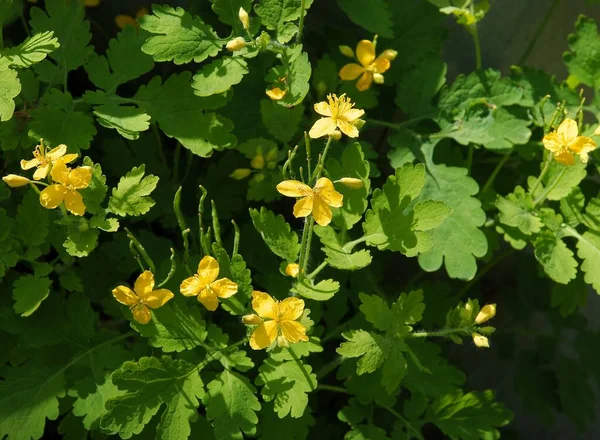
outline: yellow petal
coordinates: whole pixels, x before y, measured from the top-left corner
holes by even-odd
[[[83,189],[88,187],[91,181],[92,175],[90,167],[79,167],[74,169],[69,172],[68,181],[69,186],[74,189]]]
[[[339,73],[340,79],[348,81],[349,80],[354,80],[360,76],[361,74],[365,72],[365,68],[355,63],[351,63],[342,67]]]
[[[317,181],[314,189],[318,196],[326,203],[330,206],[335,207],[341,207],[343,204],[343,195],[335,190],[333,183],[328,178],[322,177]],[[359,180],[359,182],[363,182]]]
[[[257,327],[252,334],[249,341],[252,349],[257,350],[263,349],[268,347],[274,342],[277,336],[278,330],[276,321],[267,321]]]
[[[482,307],[475,320],[476,325],[477,324],[481,324],[493,318],[496,314],[496,304],[488,304],[483,307]]]
[[[356,109],[352,108],[345,111],[342,116],[342,119],[352,123],[353,122],[365,114],[364,110],[360,109]]]
[[[79,154],[66,154],[59,160],[61,160],[65,163],[70,163],[77,159],[78,155]]]
[[[226,278],[221,279],[211,283],[210,287],[213,291],[216,296],[220,298],[228,298],[232,296],[237,293],[238,289],[238,285],[234,282]]]
[[[356,50],[356,56],[359,61],[364,67],[368,67],[372,64],[375,59],[375,46],[371,41],[367,40],[361,40],[358,44]]]
[[[216,310],[218,306],[218,299],[214,292],[208,288],[204,288],[198,296],[198,301],[205,306],[207,310],[212,311]]]
[[[337,125],[342,132],[348,136],[353,138],[358,137],[359,133],[358,129],[355,125],[350,122],[349,122],[342,120],[337,120]]]
[[[275,88],[270,89],[265,92],[270,99],[273,100],[280,100],[286,95],[287,91],[288,90],[282,90],[282,89],[278,87],[273,87]]]
[[[313,211],[312,213],[315,220],[320,226],[328,226],[332,219],[332,214],[331,210],[327,204],[319,197],[315,197],[313,205]]]
[[[31,182],[31,180],[23,176],[13,174],[9,174],[3,177],[2,178],[2,179],[9,187],[14,188],[25,186]]]
[[[185,296],[197,296],[200,292],[205,286],[197,275],[187,278],[181,283],[180,288],[180,292]]]
[[[313,199],[312,195],[303,198],[299,200],[294,204],[293,211],[293,215],[297,218],[301,218],[306,217],[312,213],[313,207],[313,203],[314,197]]]
[[[321,115],[326,117],[330,117],[332,116],[331,109],[328,102],[327,101],[323,101],[318,103],[314,104],[314,108],[315,112]]]
[[[288,297],[279,303],[279,318],[281,321],[286,320],[291,320],[293,321],[301,317],[304,311],[305,304],[303,300],[299,298],[295,297]]]
[[[285,274],[288,276],[295,278],[298,276],[299,270],[299,264],[295,263],[290,263],[286,266],[285,270]]]
[[[40,204],[45,208],[49,209],[53,209],[59,206],[63,202],[67,188],[62,185],[51,185],[44,189],[40,194]]]
[[[278,192],[285,196],[290,197],[304,197],[312,194],[312,189],[307,185],[299,181],[295,180],[286,180],[279,183],[276,188]]]
[[[576,121],[570,118],[566,118],[560,125],[557,130],[558,136],[567,143],[573,141],[578,135],[578,126]]]
[[[219,272],[219,265],[216,259],[209,255],[204,256],[198,266],[198,271],[197,269],[198,276],[203,288],[217,279]]]
[[[371,72],[365,71],[356,84],[357,90],[362,91],[360,92],[365,91],[369,89],[373,81],[373,75]]]
[[[135,307],[132,311],[133,316],[134,320],[142,324],[146,324],[150,321],[152,316],[150,311],[148,307],[142,305],[142,306]]]
[[[287,320],[285,321],[280,321],[280,326],[283,337],[290,343],[296,343],[302,341],[308,341],[308,337],[306,335],[306,329],[303,325],[298,322],[294,321]]]
[[[592,151],[596,148],[596,144],[591,138],[584,136],[579,136],[568,144],[568,148],[573,151],[579,154],[583,152],[587,153],[588,152]]]
[[[142,298],[149,294],[153,290],[154,286],[154,276],[151,271],[147,270],[140,274],[135,283],[134,288],[135,293]]]
[[[60,144],[60,145],[49,151],[46,155],[47,157],[53,161],[57,160],[66,154],[67,148],[68,147],[64,144]]]
[[[81,194],[76,191],[71,189],[67,189],[64,196],[65,205],[68,210],[75,215],[82,216],[85,214],[86,208],[83,202],[83,198],[82,198]]]
[[[574,155],[571,153],[567,151],[564,152],[559,154],[555,154],[555,159],[556,161],[569,166],[574,164],[575,162]]]
[[[257,314],[262,318],[271,319],[275,319],[278,311],[278,306],[275,300],[267,293],[256,290],[252,292],[252,307]]]
[[[46,163],[46,164],[39,166],[36,170],[33,175],[34,180],[40,180],[45,179],[50,169],[50,163]]]
[[[374,68],[377,73],[381,74],[387,71],[391,66],[390,60],[382,56],[380,56],[374,61],[373,66]]]
[[[249,314],[251,315],[243,315],[242,320],[243,324],[248,325],[259,325],[263,323],[264,321],[258,316],[254,314]]]
[[[28,170],[39,165],[40,163],[39,159],[35,158],[34,158],[30,160],[21,160],[20,163],[22,169],[24,170]]]
[[[317,138],[328,135],[334,131],[336,127],[336,123],[334,119],[330,117],[326,117],[320,119],[316,121],[312,127],[309,132],[309,136],[312,138]]]
[[[56,182],[62,183],[64,185],[68,184],[69,173],[69,169],[66,165],[65,160],[58,160],[54,165],[51,172],[52,179]]]
[[[120,303],[128,306],[132,306],[138,303],[138,298],[134,291],[129,288],[125,286],[121,285],[112,290],[112,293],[115,299]]]
[[[142,298],[147,306],[153,309],[156,309],[162,306],[174,297],[174,294],[170,290],[166,289],[157,289],[143,296]]]
[[[560,148],[562,143],[558,136],[556,132],[551,132],[543,137],[543,144],[546,149],[552,152],[556,151]]]

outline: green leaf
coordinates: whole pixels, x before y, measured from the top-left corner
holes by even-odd
[[[43,139],[47,146],[55,147],[61,144],[67,144],[70,153],[78,153],[80,149],[88,149],[92,140],[96,133],[93,120],[89,114],[74,110],[73,98],[69,92],[64,93],[56,89],[50,89],[44,96],[39,107],[31,111],[32,120],[30,124],[29,136],[35,139]]]
[[[547,275],[553,280],[559,283],[568,284],[570,280],[575,278],[577,271],[577,262],[574,257],[572,252],[561,239],[557,237],[555,233],[545,228],[537,237],[534,242],[535,252],[535,257],[542,265]]]
[[[349,358],[360,357],[357,366],[357,373],[360,375],[366,373],[371,373],[377,370],[384,362],[389,346],[387,342],[377,334],[361,330],[353,330],[341,334],[347,342],[342,343],[336,352],[342,356]]]
[[[0,57],[0,121],[7,121],[12,118],[13,113],[15,109],[15,103],[13,99],[21,93],[21,84],[18,78],[18,75],[16,71],[10,68],[10,59]]]
[[[301,0],[263,0],[255,6],[255,12],[261,19],[261,23],[269,30],[273,30],[277,32],[277,39],[279,43],[287,43],[298,33],[298,28],[295,24],[289,23],[300,18],[301,4]],[[305,10],[309,8],[313,0],[308,0],[304,2]]]
[[[103,383],[99,384],[94,392],[88,394],[84,397],[78,397],[73,404],[73,414],[83,418],[82,422],[85,428],[89,430],[98,430],[102,418],[107,412],[105,405],[108,400],[124,395],[126,392],[118,389],[113,383],[110,374],[107,373]]]
[[[478,440],[484,438],[500,438],[500,434],[497,428],[507,425],[512,419],[512,413],[505,408],[503,404],[496,402],[492,391],[472,392],[465,394],[458,390],[431,402],[425,418],[437,426],[446,435],[453,440]]]
[[[393,34],[391,14],[388,8],[388,4],[383,0],[372,0],[367,4],[360,0],[338,0],[338,5],[349,17],[352,21],[371,33],[380,35],[383,38],[393,38]]]
[[[335,233],[334,229],[330,226],[324,227],[316,225],[314,229],[324,247],[322,249],[326,256],[326,262],[331,266],[338,269],[347,270],[357,270],[368,266],[372,260],[371,253],[367,250],[361,250],[356,252],[346,249],[341,241],[341,235]]]
[[[260,212],[258,210],[251,208],[250,213],[254,226],[273,253],[288,262],[296,262],[300,250],[300,246],[297,235],[291,228],[282,215],[276,215],[264,207],[261,207]]]
[[[359,294],[359,298],[361,302],[359,309],[365,316],[366,320],[370,322],[377,329],[385,332],[393,325],[392,320],[394,317],[392,312],[386,301],[378,295],[368,295],[361,292]]]
[[[560,284],[556,284],[552,286],[551,295],[551,306],[558,308],[562,317],[565,318],[574,313],[581,307],[583,307],[586,303],[589,289],[580,275],[574,280],[570,281],[568,285]]]
[[[4,380],[0,382],[0,437],[8,436],[9,439],[40,439],[44,434],[45,419],[56,420],[59,415],[59,405],[58,398],[64,397],[65,393],[64,375],[62,371],[46,367],[27,365],[12,368],[6,367],[0,368],[0,374]]]
[[[98,229],[91,227],[91,222],[85,218],[72,218],[75,216],[71,216],[61,220],[62,224],[66,225],[67,229],[67,238],[63,245],[69,255],[77,257],[84,257],[89,255],[89,253],[95,249],[98,243],[99,232]]]
[[[21,44],[1,52],[0,55],[9,59],[11,67],[20,68],[27,68],[45,59],[48,54],[56,50],[60,45],[53,31],[47,31],[34,34],[28,38]]]
[[[108,191],[108,188],[106,184],[106,177],[102,172],[101,164],[94,164],[88,156],[83,159],[83,165],[92,168],[92,178],[87,188],[80,190],[82,196],[86,207],[86,211],[95,214],[99,214],[102,210],[101,205],[105,198]]]
[[[134,26],[126,26],[117,36],[109,41],[109,46],[106,52],[106,56],[102,56],[96,55],[86,64],[85,68],[91,81],[99,88],[111,93],[116,92],[118,86],[139,77],[153,69],[154,65],[152,57],[144,53],[141,49],[148,35],[139,31]]]
[[[594,393],[590,383],[588,375],[580,363],[568,358],[564,356],[560,356],[558,363],[557,375],[558,379],[558,392],[562,410],[576,425],[580,433],[583,433],[588,425],[595,420],[595,413],[594,408],[596,401]]]
[[[234,85],[238,84],[242,81],[243,77],[248,71],[247,63],[242,57],[224,57],[204,66],[193,78],[192,86],[196,95],[204,97],[222,93],[227,91]]]
[[[131,171],[121,178],[117,187],[113,188],[108,207],[109,211],[120,216],[132,215],[137,216],[147,213],[155,203],[149,196],[153,192],[157,185],[159,178],[152,175],[148,175],[144,177],[145,169],[145,165],[143,164],[138,167],[134,167]]]
[[[570,74],[574,76],[582,83],[596,89],[600,86],[600,55],[600,38],[595,20],[581,15],[578,19],[575,25],[576,33],[569,35],[568,40],[570,51],[563,54],[564,61]]]
[[[39,196],[32,191],[25,194],[20,205],[17,208],[16,225],[15,236],[28,246],[37,246],[43,244],[48,234],[50,220],[49,215],[49,211],[42,207],[39,200]]]
[[[304,298],[320,301],[326,301],[333,297],[339,290],[340,286],[339,282],[329,279],[322,280],[315,285],[312,284],[312,281],[306,281],[296,283],[292,289],[292,291]]]
[[[141,110],[137,108],[129,106],[120,106],[112,102],[105,105],[95,106],[93,112],[97,119],[98,123],[104,127],[111,129],[116,129],[119,134],[129,140],[135,140],[139,138],[140,132],[148,130],[150,126],[150,116],[145,113]]]
[[[485,223],[486,217],[479,200],[473,197],[479,190],[477,182],[468,176],[468,172],[465,168],[449,167],[445,165],[437,165],[433,163],[433,153],[436,143],[424,143],[422,150],[426,160],[428,172],[428,177],[418,200],[424,200],[431,199],[444,202],[453,210],[451,215],[439,226],[430,233],[432,246],[429,251],[419,256],[419,264],[425,271],[434,271],[438,269],[444,264],[450,277],[466,280],[472,279],[475,275],[477,267],[475,257],[483,257],[487,251],[487,239],[479,228]]]
[[[303,363],[299,360],[295,360],[284,362],[277,362],[271,358],[267,358],[259,369],[259,374],[256,380],[256,384],[263,387],[261,393],[266,402],[274,401],[274,409],[280,418],[284,418],[289,414],[293,418],[297,418],[302,417],[308,404],[308,393],[314,391],[317,385],[317,378],[310,366]]]
[[[22,275],[13,283],[13,299],[15,300],[14,309],[16,313],[24,317],[29,316],[37,310],[43,300],[47,298],[50,292],[51,281],[48,277],[39,278],[32,275]]]
[[[220,300],[224,309],[235,315],[242,315],[246,313],[249,299],[253,290],[251,273],[247,266],[243,258],[239,253],[230,258],[227,252],[220,246],[216,243],[212,243],[212,252],[219,265],[219,278],[224,277],[228,278],[238,285],[238,292],[233,296],[229,298]]]
[[[423,290],[417,290],[407,293],[401,293],[399,297],[392,305],[391,311],[393,318],[387,331],[391,335],[399,335],[408,334],[412,329],[412,327],[406,324],[416,324],[421,320],[425,309],[425,305],[423,302]]]
[[[229,120],[212,112],[204,112],[225,104],[225,97],[221,95],[215,95],[208,98],[202,98],[194,95],[193,90],[190,86],[190,72],[183,72],[179,74],[173,74],[163,84],[160,77],[154,77],[147,86],[141,86],[134,98],[135,102],[158,123],[162,131],[169,137],[177,139],[185,147],[194,153],[202,157],[209,157],[214,150],[221,150],[234,147],[237,141],[231,133],[233,125]],[[165,100],[166,95],[169,99]]]
[[[517,227],[524,235],[530,235],[539,232],[543,225],[539,217],[534,212],[533,198],[531,194],[527,193],[521,186],[517,186],[514,191],[505,198],[499,195],[496,202],[496,206],[500,212],[499,217],[500,222],[511,227]]]
[[[586,222],[585,217],[582,213],[585,203],[585,198],[579,187],[574,187],[568,195],[560,200],[560,211],[567,224],[572,227],[577,227],[582,222]],[[592,207],[597,199],[592,199],[588,205],[588,207]]]
[[[576,159],[576,164],[568,166],[555,161],[550,164],[548,171],[543,181],[543,186],[537,188],[551,188],[550,192],[546,195],[548,200],[559,200],[569,195],[569,193],[586,177],[586,164],[581,163],[580,159]]]
[[[418,117],[433,113],[437,110],[432,104],[432,99],[440,90],[446,81],[447,66],[438,54],[429,54],[419,61],[417,65],[396,76],[395,81],[398,85],[396,92],[396,104],[412,117]]]
[[[287,87],[285,96],[277,102],[280,105],[287,107],[295,106],[302,101],[310,89],[311,65],[306,52],[302,52],[302,45],[296,45],[287,48],[283,55],[283,65],[271,69],[265,80],[271,83],[277,83],[282,78],[286,78],[286,85]]]
[[[278,105],[274,100],[261,100],[260,105],[262,120],[268,132],[277,140],[285,144],[289,143],[298,131],[304,112],[304,105],[299,105],[289,108]]]
[[[309,436],[309,427],[314,426],[315,421],[309,411],[305,411],[302,417],[298,418],[286,418],[280,419],[271,404],[264,404],[260,416],[260,420],[258,424],[259,430],[258,434],[260,440],[281,440],[281,432],[285,432],[286,440],[306,440]]]
[[[585,273],[584,279],[586,283],[591,284],[598,294],[600,291],[600,233],[593,231],[588,231],[578,237],[577,248],[578,251],[577,256],[583,260],[581,267],[581,270]]]
[[[261,405],[256,396],[256,390],[247,378],[229,370],[225,370],[207,385],[207,391],[203,401],[206,408],[206,416],[212,423],[216,440],[243,440],[243,433],[254,436],[258,419],[256,412],[260,410]]]
[[[596,231],[600,231],[600,197],[595,197],[590,199],[586,207],[585,212],[583,215],[583,223],[591,229]],[[562,202],[566,199],[561,199],[561,209],[562,207]]]
[[[140,21],[141,28],[157,36],[148,38],[142,48],[143,52],[153,56],[154,60],[159,62],[172,61],[178,65],[193,61],[199,63],[210,57],[216,56],[225,44],[226,40],[221,40],[211,27],[203,22],[201,18],[190,14],[180,7],[174,8],[167,6],[153,5],[152,14],[144,16]]]
[[[242,8],[249,13],[251,10],[252,0],[211,0],[212,6],[211,4],[212,9],[218,16],[219,20],[223,23],[233,27],[235,35],[245,36],[245,31],[239,19],[238,15],[240,8]]]
[[[203,384],[195,366],[183,360],[174,360],[167,356],[159,357],[143,357],[137,362],[126,362],[112,374],[113,383],[126,393],[109,399],[106,403],[107,412],[101,420],[101,428],[117,433],[125,440],[135,434],[139,434],[154,415],[164,406],[156,432],[156,436],[163,439],[175,440],[188,437],[190,433],[190,423],[196,420],[200,399],[204,396]]]

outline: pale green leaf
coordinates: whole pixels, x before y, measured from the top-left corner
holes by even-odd
[[[524,235],[530,235],[539,232],[543,225],[538,215],[534,214],[534,207],[532,194],[526,193],[522,186],[517,186],[513,193],[507,195],[506,198],[499,196],[496,202],[496,206],[500,212],[499,217],[500,222],[508,226],[518,228]]]
[[[41,278],[31,275],[21,275],[13,284],[13,290],[12,294],[14,301],[15,299],[14,309],[16,313],[24,317],[29,316],[37,310],[43,300],[47,298],[50,292],[51,281],[48,277]]]
[[[15,109],[15,104],[13,99],[21,92],[21,85],[16,71],[10,68],[10,59],[0,57],[0,121],[7,121],[12,118],[13,113]]]
[[[315,285],[312,284],[312,281],[305,280],[301,283],[296,283],[292,289],[292,291],[304,298],[320,301],[326,301],[333,297],[338,291],[340,287],[339,282],[329,279],[322,280]]]
[[[569,195],[569,194],[573,188],[577,187],[586,175],[586,164],[581,163],[580,159],[576,159],[576,163],[573,165],[565,165],[553,160],[550,165],[547,173],[543,180],[543,185],[539,188],[551,188],[546,197],[549,200],[559,200]]]
[[[113,189],[109,201],[109,211],[115,214],[122,216],[131,215],[136,216],[144,214],[156,203],[148,196],[153,192],[157,185],[159,178],[152,175],[148,175],[144,177],[145,169],[145,165],[143,164],[138,167],[134,167],[131,171],[121,178],[117,187]]]
[[[93,112],[97,119],[98,123],[104,127],[111,129],[116,129],[119,134],[127,139],[134,140],[139,138],[140,132],[148,130],[150,126],[150,116],[145,113],[140,109],[132,106],[120,106],[113,102],[110,102],[106,105],[95,106]]]
[[[348,332],[344,332],[342,335],[347,342],[342,343],[336,352],[342,356],[349,358],[360,357],[357,366],[357,373],[360,375],[366,373],[371,373],[377,370],[383,363],[385,359],[386,353],[389,349],[388,345],[385,340],[376,334],[361,330],[353,330]]]
[[[323,245],[322,249],[326,256],[326,262],[331,266],[338,269],[347,270],[358,270],[370,264],[372,260],[371,253],[367,250],[362,250],[355,252],[345,247],[341,240],[341,235],[335,233],[334,229],[330,226],[324,227],[316,225],[314,229],[315,233],[319,236],[320,240]]]
[[[581,266],[581,270],[585,273],[584,279],[586,283],[591,284],[598,294],[600,291],[600,233],[593,231],[588,231],[578,237],[577,248],[578,251],[577,256],[583,260]]]
[[[595,20],[581,15],[578,19],[575,25],[576,33],[569,35],[568,40],[570,51],[563,54],[564,61],[570,74],[574,76],[582,83],[596,89],[600,86],[600,55],[600,38]]]
[[[243,77],[248,71],[247,63],[242,57],[224,57],[204,66],[193,78],[192,86],[196,95],[203,97],[219,94],[227,91],[234,85],[238,84],[242,81]]]
[[[97,214],[104,212],[101,206],[105,198],[108,191],[108,188],[106,184],[106,177],[102,172],[101,164],[94,164],[90,158],[86,156],[83,160],[83,166],[89,166],[92,170],[92,177],[89,186],[79,191],[82,196],[88,213]]]
[[[552,231],[545,229],[537,236],[534,242],[535,252],[535,257],[542,265],[546,273],[550,278],[559,283],[566,284],[576,276],[578,264],[574,257],[572,252],[561,239],[556,236]]]
[[[19,45],[1,52],[0,55],[8,58],[12,67],[19,68],[27,68],[45,59],[47,55],[57,49],[60,45],[52,30],[43,32],[36,33]]]
[[[281,43],[288,43],[298,31],[298,27],[290,22],[300,18],[301,4],[301,0],[262,0],[255,7],[256,14],[261,18],[262,25],[269,29],[277,32],[277,40]],[[312,3],[312,0],[304,0],[305,13]]]
[[[296,262],[300,250],[300,246],[297,234],[292,230],[290,225],[285,220],[282,215],[276,215],[264,207],[261,207],[260,212],[255,209],[250,209],[250,214],[255,227],[271,251],[288,262]]]

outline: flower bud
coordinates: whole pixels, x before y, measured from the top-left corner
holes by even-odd
[[[289,343],[287,339],[281,335],[277,337],[277,345],[280,347],[285,348],[289,347]]]
[[[247,12],[245,11],[243,7],[240,7],[238,14],[239,19],[243,26],[245,30],[249,30],[249,17]]]
[[[228,176],[236,180],[240,180],[244,179],[249,176],[252,172],[252,170],[247,168],[240,168],[235,170]]]
[[[350,47],[346,45],[340,45],[339,47],[339,51],[345,56],[350,58],[354,58],[354,53],[351,47]]]
[[[14,188],[21,187],[26,185],[30,183],[30,179],[23,176],[12,174],[11,174],[4,176],[2,179],[9,187]]]
[[[272,100],[280,100],[286,95],[287,91],[285,90],[280,89],[279,87],[276,87],[266,91],[267,96]]]
[[[254,314],[249,314],[251,315],[243,315],[242,320],[243,324],[248,325],[259,325],[263,323],[263,320],[258,316]]]
[[[356,128],[360,130],[364,125],[365,123],[365,121],[361,119],[356,119],[356,120],[351,123],[356,127]]]
[[[353,189],[359,189],[363,187],[364,185],[363,181],[361,179],[345,177],[335,181],[341,183],[346,186]]]
[[[285,270],[285,274],[288,276],[295,278],[298,276],[299,270],[299,265],[295,263],[291,263],[286,266]]]
[[[334,130],[334,131],[329,134],[329,135],[333,140],[338,141],[341,139],[342,135],[342,133],[338,130]]]
[[[483,348],[489,348],[489,342],[488,338],[484,336],[477,333],[473,333],[472,336],[474,344],[478,347]]]
[[[267,162],[271,162],[276,161],[278,153],[278,149],[276,148],[272,148],[272,149],[268,151],[265,157],[267,161]]]
[[[382,74],[378,73],[373,73],[373,81],[377,84],[383,84],[384,82],[384,77]]]
[[[237,51],[242,49],[246,46],[246,42],[244,38],[242,37],[238,37],[231,40],[227,43],[226,48],[230,51]]]
[[[390,49],[386,49],[381,55],[380,53],[380,57],[387,59],[390,61],[392,61],[397,57],[398,53],[396,50]]]
[[[594,132],[594,135],[600,135],[600,126],[598,126]]]
[[[258,155],[257,155],[251,160],[251,164],[252,168],[257,169],[263,169],[265,165],[265,161],[264,157],[260,154]]]
[[[483,307],[478,314],[475,320],[476,325],[477,324],[481,324],[491,319],[495,316],[496,312],[496,304],[488,304]]]

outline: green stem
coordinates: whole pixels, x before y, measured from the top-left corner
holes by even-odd
[[[343,360],[343,358],[339,356],[325,365],[317,372],[317,380],[319,380],[326,376],[332,371],[342,364]]]
[[[567,168],[565,165],[557,177],[552,183],[552,184],[547,187],[540,197],[535,200],[534,199],[533,205],[534,207],[545,200],[548,195],[552,192],[559,182],[563,176]]]
[[[236,222],[232,219],[231,222],[234,228],[234,240],[233,244],[232,257],[233,257],[238,254],[240,238],[240,230]]]
[[[168,274],[166,278],[159,284],[158,284],[157,288],[160,288],[164,286],[174,275],[175,274],[177,265],[175,257],[175,252],[173,248],[170,248],[171,255],[170,260],[171,266]]]
[[[553,13],[560,0],[554,0],[543,19],[540,25],[537,29],[532,39],[529,43],[524,52],[520,58],[517,64],[522,66],[523,64],[529,56],[534,47]]]
[[[344,245],[342,249],[346,252],[351,252],[356,245],[366,241],[372,236],[370,235],[365,235],[355,240],[349,242]]]
[[[482,69],[482,61],[480,41],[477,26],[477,22],[469,27],[469,30],[473,38],[475,51],[476,61],[476,69]],[[474,17],[475,14],[474,5],[474,1],[473,0],[470,5],[471,13]]]
[[[308,223],[308,232],[307,237],[306,248],[304,254],[304,260],[300,268],[300,273],[305,274],[307,267],[310,254],[312,238],[313,234],[314,225],[315,221],[313,216],[310,216]]]
[[[428,113],[428,114],[421,116],[413,118],[397,123],[393,123],[385,121],[369,118],[367,119],[367,123],[384,127],[395,129],[399,129],[405,126],[411,125],[426,119],[429,119],[435,116],[435,113]]]
[[[177,191],[174,197],[173,202],[173,209],[176,216],[179,227],[181,231],[184,249],[184,263],[188,272],[188,273],[192,273],[191,268],[189,246],[189,237],[190,230],[187,226],[180,207],[181,195],[182,187],[180,186]]]
[[[137,262],[140,268],[141,272],[144,272],[145,270],[138,252],[137,251],[133,242],[134,241],[130,241],[129,246],[130,251]]]
[[[308,228],[309,218],[304,223],[301,241],[301,245],[299,259],[299,266],[298,281],[302,281],[304,277],[302,270],[306,249],[306,244],[308,233]]]
[[[343,329],[349,325],[351,321],[344,321],[344,322],[336,327],[336,328],[326,335],[321,339],[321,343],[322,345],[326,342],[335,337],[339,335]]]
[[[324,164],[331,144],[334,137],[329,136],[326,144],[322,154],[319,156],[319,160],[312,175],[308,184],[311,186],[320,178],[322,173],[324,169]]]
[[[20,20],[27,35],[27,37],[31,37],[31,33],[24,14],[24,9],[22,9],[20,15]],[[1,24],[0,26],[1,28]]]
[[[403,338],[417,338],[440,337],[446,337],[452,334],[463,333],[472,333],[472,327],[470,326],[468,327],[454,328],[441,330],[437,331],[420,331],[414,332],[410,334],[401,336]]]
[[[207,248],[205,241],[205,231],[203,226],[203,222],[204,202],[206,198],[208,193],[206,189],[201,185],[198,186],[201,191],[201,196],[199,201],[198,210],[199,234],[200,245],[202,249],[206,255],[210,255],[210,249]]]
[[[402,416],[396,411],[392,408],[384,405],[377,405],[379,406],[384,409],[385,409],[398,419],[403,424],[411,431],[414,433],[416,438],[420,440],[424,440],[424,438],[421,432],[416,428],[406,419]]]
[[[124,228],[125,232],[126,232],[127,236],[134,245],[137,251],[142,257],[150,269],[153,274],[156,274],[156,270],[155,265],[153,261],[147,252],[144,247],[127,228]]]
[[[542,181],[548,171],[553,156],[550,155],[547,160],[542,171],[541,172],[536,182],[529,192],[529,193],[533,195],[535,191]]]
[[[319,384],[316,389],[316,391],[331,391],[339,393],[348,394],[352,394],[344,388],[336,386],[329,385],[323,384]]]
[[[298,28],[298,32],[296,40],[297,43],[301,43],[303,31],[304,23],[305,10],[306,4],[305,6],[306,1],[305,0],[301,0],[300,11],[300,16]]]
[[[509,250],[500,255],[493,259],[477,273],[476,277],[467,283],[458,293],[455,298],[457,300],[461,298],[486,274],[494,267],[505,259],[515,251],[513,249],[509,249]]]
[[[215,239],[218,245],[222,247],[223,245],[221,237],[220,226],[219,217],[218,219],[218,214],[214,200],[211,199],[211,206],[212,210],[211,213],[213,228]]]
[[[486,192],[491,186],[495,180],[498,174],[503,167],[506,163],[512,154],[513,151],[511,150],[500,160],[480,192],[480,194],[485,194]]]
[[[307,161],[307,173],[310,179],[311,173],[311,163],[312,159],[311,156],[310,141],[310,137],[309,137],[307,132],[305,130],[304,135],[305,142]]]
[[[324,261],[312,272],[308,275],[307,276],[308,279],[314,279],[318,273],[320,273],[324,268],[328,266],[328,262]]]

